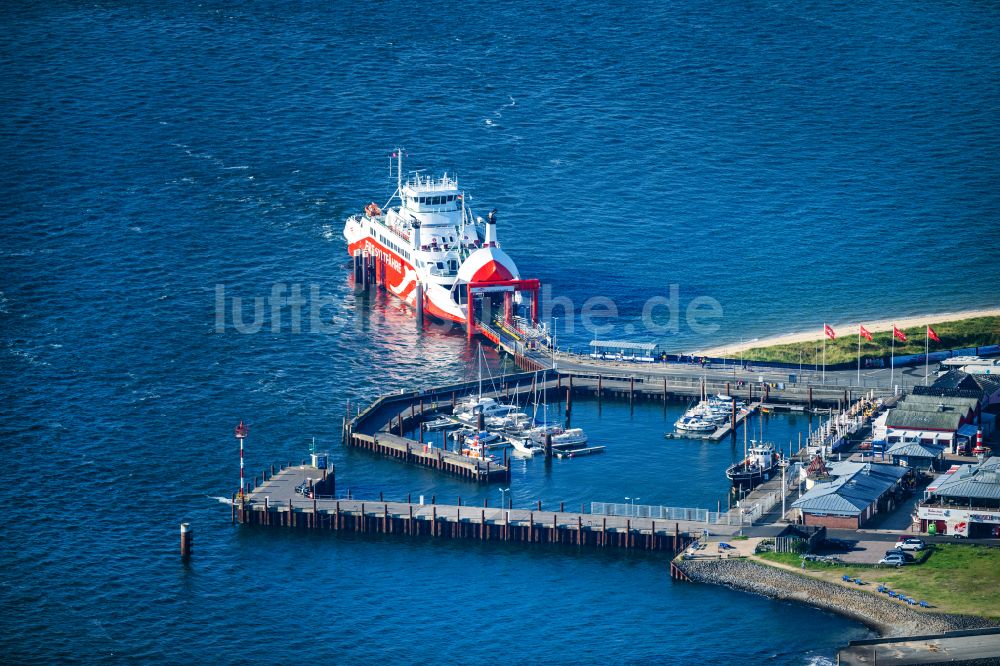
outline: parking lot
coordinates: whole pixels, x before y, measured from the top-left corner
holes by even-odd
[[[853,549],[849,550],[842,548],[830,548],[827,543],[821,548],[817,550],[816,554],[833,556],[846,563],[854,563],[875,564],[884,557],[887,551],[895,548],[895,543],[890,541],[861,540],[854,542]],[[919,557],[919,552],[911,552],[912,555]]]

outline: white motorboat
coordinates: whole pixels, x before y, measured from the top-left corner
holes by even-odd
[[[531,439],[537,443],[543,446],[547,436],[551,435],[552,445],[555,448],[563,448],[584,446],[588,442],[588,438],[585,432],[580,428],[576,428],[564,429],[558,426],[544,426],[531,431]]]
[[[685,415],[675,422],[675,428],[680,431],[698,433],[707,433],[714,432],[717,428],[716,423],[707,419],[694,416],[689,416]]]
[[[510,430],[520,430],[531,420],[528,416],[522,412],[512,412],[502,416],[489,416],[484,419],[485,424],[489,429]]]
[[[438,430],[444,430],[454,428],[460,425],[452,419],[447,417],[439,417],[439,418],[426,422],[424,425],[425,430],[431,431]]]
[[[516,405],[510,405],[501,403],[490,397],[476,398],[475,402],[466,402],[464,410],[457,406],[455,415],[458,419],[469,422],[474,422],[478,420],[478,417],[481,413],[485,418],[496,417],[506,417],[520,410]]]
[[[535,455],[544,453],[544,448],[529,437],[517,437],[513,436],[506,439],[513,445],[513,454],[523,457],[532,457]]]

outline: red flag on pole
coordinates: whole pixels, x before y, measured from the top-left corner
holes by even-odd
[[[828,324],[824,324],[824,329],[825,335],[831,339],[835,339],[836,336],[834,330]]]
[[[865,338],[869,341],[873,341],[873,337],[871,333],[862,325],[860,325],[860,335]]]
[[[898,339],[903,342],[907,342],[907,337],[905,333],[897,328],[898,327],[893,326],[893,335]]]
[[[934,330],[928,325],[927,330],[928,337],[936,342],[940,342],[940,339]]]

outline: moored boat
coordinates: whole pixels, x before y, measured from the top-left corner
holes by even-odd
[[[447,417],[440,417],[424,423],[424,429],[429,431],[440,430],[445,430],[459,427],[459,423],[452,419]]]
[[[477,437],[473,437],[465,442],[460,453],[464,456],[485,462],[495,462],[494,458],[487,452],[486,445]]]
[[[522,278],[514,262],[501,247],[496,234],[496,209],[485,220],[473,214],[455,177],[445,175],[435,179],[416,173],[404,182],[402,167],[403,150],[399,148],[391,154],[396,163],[396,191],[383,207],[371,201],[362,213],[346,219],[343,233],[349,254],[355,258],[355,273],[367,285],[369,271],[374,273],[373,280],[384,286],[388,292],[435,319],[465,324],[472,335],[481,312],[502,312],[508,322],[517,317],[519,308],[526,308],[522,314],[533,326],[537,323],[539,280]]]
[[[780,457],[772,443],[752,441],[744,459],[730,466],[726,471],[726,476],[731,480],[734,491],[741,493],[746,493],[770,478],[780,469]]]
[[[510,436],[506,439],[512,444],[514,450],[514,454],[523,457],[532,457],[536,455],[544,453],[544,448],[539,444],[529,437]]]

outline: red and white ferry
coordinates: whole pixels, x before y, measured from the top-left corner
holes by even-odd
[[[437,319],[465,324],[470,338],[477,330],[476,322],[500,311],[508,323],[514,318],[516,308],[530,299],[530,321],[537,322],[539,281],[522,279],[514,262],[501,248],[496,235],[496,210],[490,213],[487,220],[474,216],[456,179],[446,174],[437,179],[415,173],[404,184],[402,165],[403,150],[398,149],[391,155],[396,162],[397,190],[383,207],[369,202],[363,214],[350,216],[345,222],[344,232],[350,254],[367,265],[373,263],[377,280],[391,293],[421,311]]]

